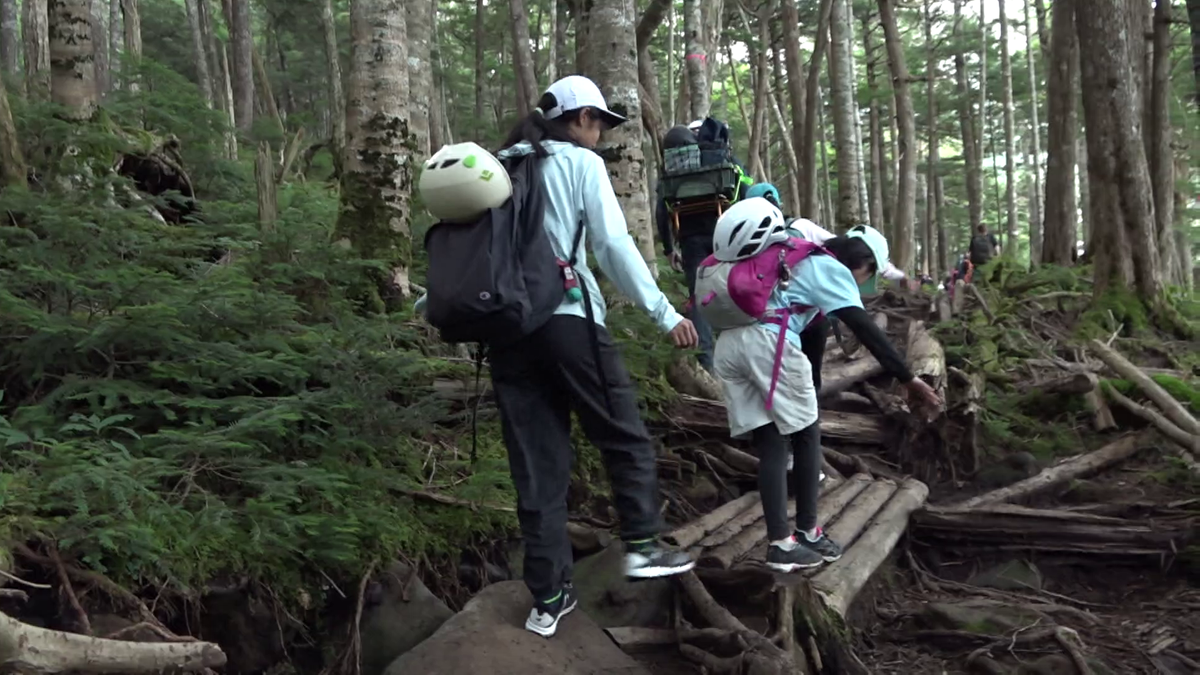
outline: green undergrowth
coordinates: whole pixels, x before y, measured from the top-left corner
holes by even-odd
[[[442,357],[451,353],[408,308],[380,315],[353,301],[362,278],[385,265],[331,245],[339,203],[329,184],[295,182],[280,186],[276,227],[268,233],[258,227],[250,152],[238,163],[220,159],[221,130],[190,88],[175,91],[167,73],[137,99],[123,93],[91,124],[67,127],[42,107],[18,107],[15,118],[40,181],[0,196],[0,357],[0,542],[55,543],[65,560],[99,571],[131,589],[151,585],[189,595],[213,579],[246,577],[270,586],[285,603],[321,596],[329,578],[353,587],[370,562],[406,559],[456,563],[463,551],[517,532],[510,507],[515,500],[495,409],[484,408],[477,421],[478,463],[471,464],[471,412],[436,395],[435,380],[474,381],[471,363]],[[200,203],[186,222],[166,225],[126,199],[131,185],[107,170],[118,153],[143,150],[149,136],[166,138],[177,136]],[[608,324],[623,353],[648,417],[657,416],[672,397],[662,371],[678,353],[642,311],[622,306],[610,312]],[[607,500],[607,481],[598,452],[575,429],[574,502],[585,506]],[[482,505],[477,508],[440,504],[414,495],[418,490]],[[32,147],[71,142],[81,151],[73,154],[34,153]]]

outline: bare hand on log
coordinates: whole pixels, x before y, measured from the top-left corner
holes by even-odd
[[[932,419],[942,407],[943,401],[941,396],[927,383],[919,377],[915,377],[905,385],[912,407],[920,410],[925,413],[931,413],[924,416],[927,421]]]

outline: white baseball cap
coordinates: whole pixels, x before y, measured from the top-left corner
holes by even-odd
[[[873,227],[866,225],[856,225],[844,235],[848,238],[861,238],[871,251],[876,261],[876,273],[859,287],[863,294],[874,294],[877,290],[877,284],[880,274],[889,263],[889,245],[883,234]]]
[[[602,117],[611,127],[615,127],[629,120],[625,117],[609,110],[599,87],[589,78],[579,75],[570,75],[555,82],[545,91],[556,98],[557,106],[543,112],[546,119],[554,119],[569,111],[590,107],[599,111]]]
[[[695,120],[688,124],[688,129],[692,131],[696,131],[700,129],[703,125],[704,121],[703,119]]]

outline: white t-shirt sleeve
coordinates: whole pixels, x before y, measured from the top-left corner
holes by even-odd
[[[615,194],[603,160],[600,156],[589,151],[581,163],[579,180],[588,238],[599,267],[614,283],[619,291],[631,299],[637,306],[646,311],[664,332],[668,332],[681,322],[683,317],[674,309],[669,300],[659,288],[627,228],[627,223]]]

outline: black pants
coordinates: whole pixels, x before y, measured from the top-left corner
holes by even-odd
[[[490,352],[491,372],[513,481],[518,495],[518,516],[525,544],[524,579],[535,600],[551,599],[571,577],[573,557],[567,533],[567,495],[573,460],[570,432],[572,410],[578,415],[585,435],[600,450],[611,485],[623,541],[634,541],[657,536],[661,528],[655,451],[642,420],[635,389],[608,331],[597,325],[600,363],[596,363],[586,318],[556,315],[543,327],[514,346]],[[608,383],[607,401],[602,382]]]
[[[688,317],[692,322],[698,333],[700,353],[697,360],[705,370],[712,372],[714,341],[712,328],[704,318],[699,306],[700,299],[694,297],[698,268],[701,262],[713,253],[712,234],[698,234],[685,237],[679,242],[681,260],[687,284],[689,296],[693,300],[691,310]]]
[[[830,332],[830,322],[828,318],[821,316],[809,324],[800,334],[801,349],[808,359],[811,366],[814,388],[819,395],[821,387],[821,371],[827,339]]]
[[[760,457],[758,484],[770,542],[785,538],[793,532],[787,518],[787,462],[789,454],[794,453],[794,464],[791,483],[796,500],[796,529],[808,531],[816,525],[822,455],[818,422],[788,436],[783,436],[773,422],[753,431],[752,442]]]

